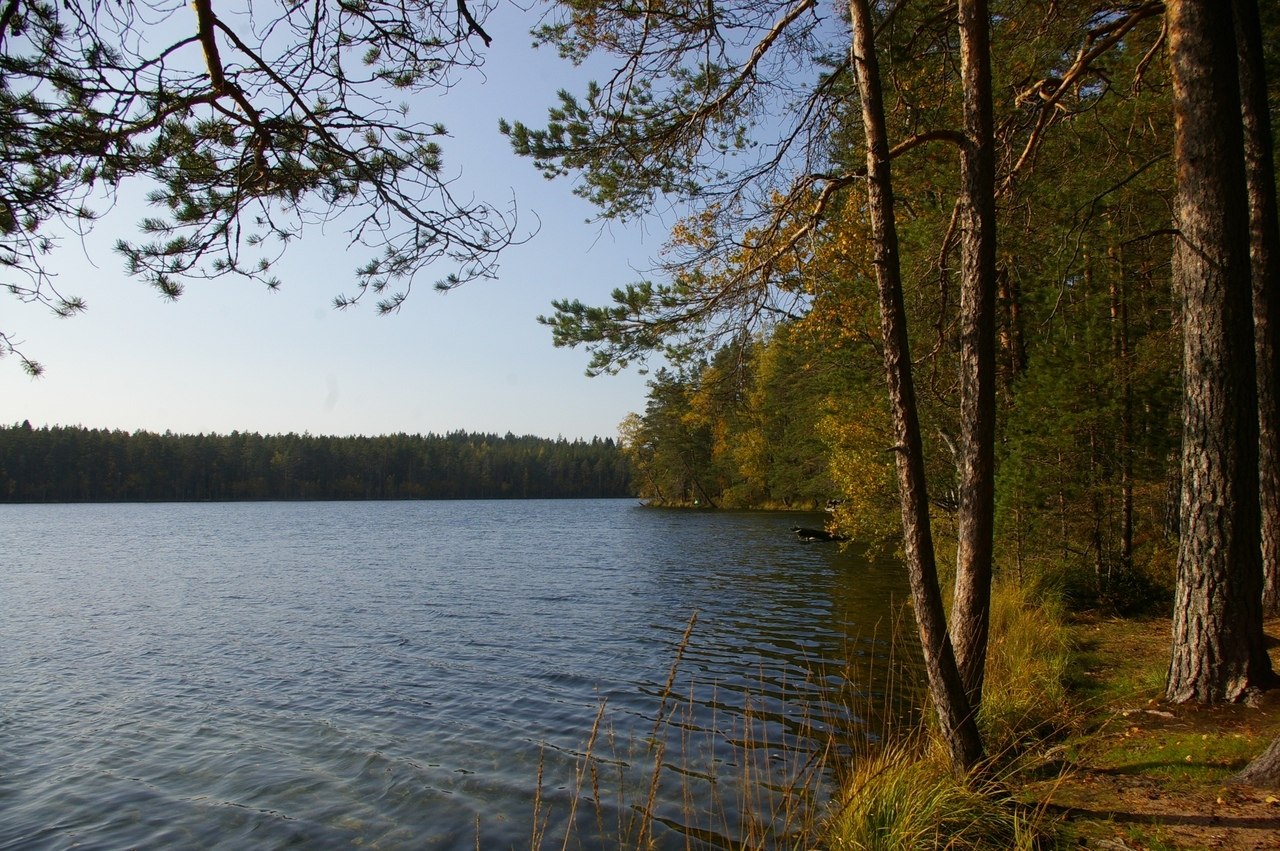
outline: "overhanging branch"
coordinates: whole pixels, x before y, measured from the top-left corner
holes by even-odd
[[[459,14],[463,17],[471,31],[480,36],[486,47],[490,47],[492,43],[492,39],[472,15],[467,4],[466,0],[457,0],[457,7]]]

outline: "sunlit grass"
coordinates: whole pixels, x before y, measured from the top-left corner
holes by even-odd
[[[997,756],[1014,756],[1041,741],[1057,736],[1072,724],[1075,717],[1067,686],[1067,679],[1072,663],[1072,650],[1063,607],[1059,601],[1048,595],[1037,595],[1011,583],[1000,583],[994,590],[991,611],[991,628],[980,722],[988,752]]]
[[[822,846],[860,851],[925,851],[942,848],[977,851],[1009,851],[1038,848],[1051,823],[1041,811],[1021,808],[998,784],[954,773],[944,750],[915,738],[904,738],[856,755],[825,828]]]
[[[1071,648],[1059,602],[1003,583],[994,590],[981,725],[991,762],[972,775],[956,774],[942,746],[930,741],[918,725],[891,732],[883,745],[866,749],[850,757],[821,844],[838,849],[1031,849],[1052,844],[1058,823],[1042,809],[1022,807],[1007,790],[1017,785],[1013,774],[1026,764],[1023,754],[1040,749],[1070,727],[1075,717],[1064,680],[1071,663]]]
[[[1157,633],[1168,635],[1168,620],[1110,618],[1105,620],[1083,620],[1072,627],[1074,652],[1073,664],[1066,678],[1067,685],[1072,693],[1094,705],[1103,705],[1150,701],[1160,698],[1163,693],[1169,660],[1169,644],[1165,642],[1152,640],[1153,624]]]
[[[1164,730],[1157,736],[1145,734],[1137,724],[1097,749],[1093,759],[1096,768],[1120,775],[1139,775],[1165,781],[1204,783],[1222,783],[1241,770],[1269,741],[1259,737],[1240,733],[1225,735],[1194,732],[1181,733]]]

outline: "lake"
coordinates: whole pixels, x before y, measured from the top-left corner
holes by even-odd
[[[720,846],[750,830],[790,830],[782,816],[758,815],[788,783],[814,784],[809,757],[876,735],[902,645],[891,637],[908,592],[902,571],[826,544],[798,542],[788,527],[821,524],[821,516],[792,513],[665,511],[640,507],[632,500],[553,501],[0,505],[0,848],[243,847],[526,848],[609,847],[647,830],[659,847]]]

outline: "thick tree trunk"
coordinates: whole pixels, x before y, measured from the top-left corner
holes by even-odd
[[[1256,0],[1234,0],[1244,139],[1245,163],[1250,215],[1250,244],[1254,305],[1254,324],[1259,414],[1259,467],[1264,579],[1263,599],[1264,611],[1280,615],[1280,217],[1277,212],[1273,138],[1268,105],[1261,28]]]
[[[981,703],[988,639],[993,557],[995,397],[996,214],[988,0],[959,0],[958,9],[965,140],[961,157],[960,230],[961,234],[959,479],[960,485],[957,562],[951,629],[957,662],[971,706],[976,713]]]
[[[1280,788],[1280,736],[1278,736],[1263,753],[1254,759],[1238,774],[1233,777],[1231,781],[1259,787],[1270,788]]]
[[[1232,6],[1212,0],[1172,0],[1168,4],[1168,30],[1174,93],[1179,235],[1174,252],[1174,278],[1182,303],[1184,415],[1178,573],[1173,626],[1173,647],[1166,696],[1174,702],[1238,701],[1250,687],[1270,684],[1270,664],[1263,645],[1261,597],[1262,585],[1258,491],[1258,428],[1247,208]]]
[[[983,758],[981,738],[958,670],[946,623],[931,533],[922,444],[916,406],[900,270],[889,153],[873,25],[867,0],[850,0],[850,11],[853,34],[852,61],[858,84],[867,146],[868,202],[874,246],[874,262],[879,293],[885,364],[896,445],[896,462],[904,531],[904,550],[929,684],[941,728],[955,765],[968,770]]]

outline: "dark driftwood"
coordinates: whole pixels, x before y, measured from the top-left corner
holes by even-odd
[[[845,536],[830,532],[826,530],[822,529],[795,526],[790,529],[798,536],[800,540],[808,542],[827,541],[838,542],[848,540]]]

